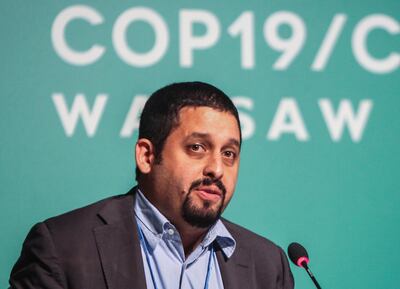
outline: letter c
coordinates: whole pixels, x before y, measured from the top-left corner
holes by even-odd
[[[91,64],[97,61],[103,54],[106,50],[103,46],[95,44],[89,50],[82,52],[75,51],[68,46],[65,37],[65,30],[67,25],[73,20],[78,18],[83,19],[90,23],[92,25],[100,25],[103,21],[102,16],[94,9],[88,6],[82,5],[75,5],[67,8],[60,12],[55,19],[51,31],[51,37],[53,46],[57,54],[66,62],[73,65],[82,66]]]
[[[392,34],[400,34],[400,24],[394,19],[386,15],[380,14],[374,14],[364,18],[357,24],[352,37],[352,46],[354,55],[359,64],[369,71],[380,74],[392,72],[400,66],[400,53],[393,52],[383,59],[377,59],[372,57],[369,53],[367,47],[367,38],[369,33],[373,30],[379,28],[383,29]]]

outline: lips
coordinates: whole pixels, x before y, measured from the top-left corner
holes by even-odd
[[[222,197],[222,192],[217,188],[211,187],[207,187],[203,186],[195,189],[195,191],[197,191],[199,196],[203,199],[205,200],[216,201],[220,200]]]

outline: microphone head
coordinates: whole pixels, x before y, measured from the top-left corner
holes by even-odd
[[[304,268],[303,263],[304,262],[306,262],[307,265],[309,262],[308,254],[305,248],[301,245],[299,243],[293,242],[288,247],[288,255],[291,261],[296,265]]]

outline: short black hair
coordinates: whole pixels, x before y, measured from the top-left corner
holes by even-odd
[[[241,145],[242,139],[239,116],[236,108],[232,101],[224,92],[212,85],[202,82],[182,82],[168,85],[154,92],[147,101],[143,109],[140,120],[139,129],[139,134],[138,138],[145,138],[151,141],[154,147],[155,153],[155,161],[160,163],[162,150],[166,140],[173,129],[179,125],[179,112],[184,107],[209,107],[224,112],[231,113],[235,118],[239,128]],[[136,181],[141,173],[136,166]]]

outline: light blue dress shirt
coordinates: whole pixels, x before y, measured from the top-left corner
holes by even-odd
[[[142,193],[138,190],[136,197],[134,208],[136,219],[146,241],[145,248],[143,243],[141,243],[141,249],[147,287],[149,289],[204,289],[208,267],[210,267],[209,274],[208,289],[223,289],[223,284],[215,251],[210,250],[213,242],[217,242],[223,253],[227,258],[231,257],[235,249],[236,243],[234,239],[220,220],[217,221],[215,225],[211,227],[199,246],[186,258],[179,233],[175,227],[162,215],[160,211],[149,202]],[[157,288],[154,288],[152,277],[153,274],[154,282]],[[214,252],[211,256],[210,252]]]

